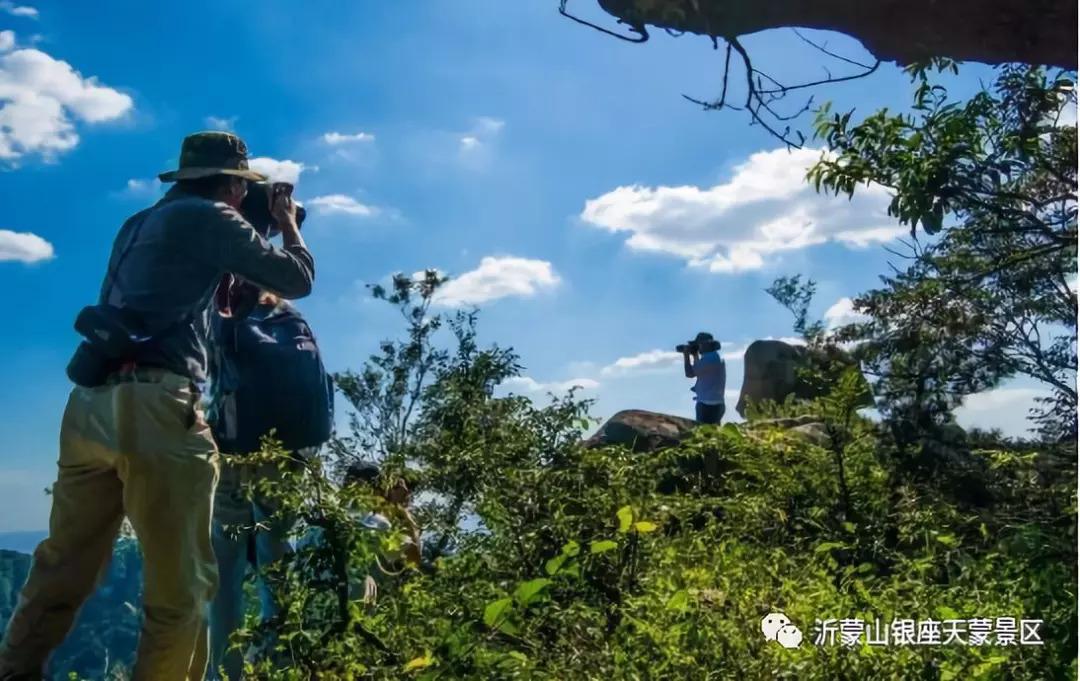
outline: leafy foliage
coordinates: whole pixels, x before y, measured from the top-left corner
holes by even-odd
[[[1075,111],[1074,73],[1047,74],[1041,69],[1023,66],[1001,67],[994,84],[965,102],[952,101],[943,85],[933,83],[931,64],[911,69],[915,87],[913,114],[894,114],[884,109],[855,126],[848,115],[822,111],[816,129],[832,150],[809,174],[817,188],[851,194],[862,184],[877,183],[893,192],[889,212],[912,230],[907,266],[882,279],[884,286],[857,298],[854,306],[871,319],[842,331],[841,340],[858,341],[866,367],[881,378],[877,387],[882,406],[910,431],[924,432],[942,425],[963,396],[996,386],[1004,377],[1025,376],[1045,385],[1053,394],[1037,415],[1046,436],[1068,442],[1076,440],[1076,309],[1077,228],[1076,127],[1061,120],[1069,109]],[[919,243],[917,227],[932,237],[929,243]],[[943,61],[933,66],[938,70],[955,66]]]
[[[474,315],[465,314],[446,324],[452,346],[426,349],[384,366],[384,376],[405,376],[412,385],[421,369],[428,374],[406,434],[385,457],[386,477],[407,476],[420,493],[419,519],[431,529],[426,563],[384,578],[375,604],[339,594],[403,539],[398,531],[379,536],[360,527],[341,510],[357,504],[392,513],[385,499],[332,486],[316,474],[290,475],[263,490],[302,510],[305,524],[335,528],[337,539],[304,550],[275,573],[286,615],[245,635],[261,651],[249,665],[249,676],[268,679],[733,678],[1065,678],[1075,660],[1075,505],[1069,484],[1042,475],[1030,454],[999,449],[978,450],[994,508],[976,512],[938,484],[910,475],[876,426],[858,415],[862,385],[842,377],[826,397],[793,408],[816,414],[829,434],[827,446],[814,445],[781,428],[702,427],[677,447],[642,455],[622,448],[585,449],[580,442],[586,405],[570,394],[539,407],[518,396],[497,397],[494,386],[516,372],[516,357],[505,349],[476,347]],[[849,617],[967,619],[984,615],[1044,618],[1044,647],[955,646],[852,647],[812,645],[814,620]],[[762,639],[758,622],[770,611],[782,611],[802,626],[808,640],[796,651]],[[334,450],[337,456],[363,457],[368,452]],[[421,357],[439,358],[423,370],[415,361]],[[434,321],[408,313],[409,325]],[[423,310],[430,292],[409,303]],[[270,446],[261,457],[283,457]]]

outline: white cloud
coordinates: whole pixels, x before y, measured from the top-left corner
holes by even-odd
[[[1030,409],[1036,406],[1036,398],[1049,396],[1045,389],[1021,387],[1003,387],[968,396],[961,407],[955,410],[954,414],[958,423],[965,428],[999,429],[1007,436],[1021,437],[1027,435],[1032,426],[1028,419]]]
[[[601,369],[601,375],[611,377],[618,377],[647,372],[662,370],[668,370],[682,361],[682,353],[655,349],[630,356],[620,358]]]
[[[867,321],[869,317],[862,313],[856,311],[852,299],[847,296],[836,301],[824,314],[824,319],[827,329],[831,331],[846,325]]]
[[[7,52],[14,48],[15,44],[15,35],[13,31],[5,30],[0,32],[0,52]]]
[[[8,0],[0,0],[0,10],[14,16],[37,19],[39,17],[39,13],[37,9],[31,6],[18,5]]]
[[[615,233],[628,232],[626,243],[631,249],[675,255],[695,266],[726,273],[760,269],[777,253],[835,241],[856,248],[890,240],[904,232],[886,213],[889,196],[886,188],[876,185],[860,188],[851,199],[816,193],[806,179],[807,170],[817,162],[823,152],[815,149],[777,150],[755,153],[735,169],[730,181],[707,188],[692,186],[621,186],[596,198],[587,200],[580,217],[586,223]]]
[[[606,377],[622,377],[647,373],[670,371],[672,367],[682,364],[682,354],[672,350],[653,349],[630,356],[620,358],[602,368],[600,374]],[[737,344],[729,342],[721,342],[721,357],[728,362],[741,362],[750,343]],[[771,336],[762,340],[778,340],[795,345],[805,345],[805,341],[801,338],[787,337],[776,339]]]
[[[296,185],[300,178],[302,172],[311,168],[302,163],[290,160],[278,160],[267,157],[258,157],[249,160],[249,167],[268,176],[270,182],[286,182]]]
[[[0,262],[9,261],[15,261],[25,263],[32,263],[52,259],[54,255],[54,249],[51,243],[32,233],[22,233],[5,230],[0,230]]]
[[[349,196],[341,194],[333,194],[316,197],[310,200],[308,204],[321,214],[344,214],[360,216],[372,216],[376,210],[372,207],[364,204]]]
[[[68,64],[36,49],[21,49],[0,54],[0,160],[14,162],[27,154],[39,154],[47,160],[75,147],[80,140],[74,122],[99,123],[119,119],[134,107],[131,97],[112,88],[102,85],[93,77],[85,78]]]
[[[231,117],[219,117],[210,115],[204,119],[204,123],[209,129],[227,132],[234,132],[236,123],[239,118],[235,116]]]
[[[594,390],[600,387],[600,383],[594,379],[586,378],[577,378],[565,381],[553,382],[539,382],[530,377],[524,376],[509,378],[499,386],[511,391],[516,390],[533,393],[549,393],[560,394],[565,393],[575,387],[586,390]]]
[[[335,131],[326,133],[322,137],[323,142],[330,145],[338,145],[365,142],[371,142],[375,139],[374,135],[364,132],[360,132],[353,134],[344,134]]]
[[[508,297],[530,297],[542,290],[554,288],[561,280],[548,261],[511,257],[488,257],[483,258],[478,267],[451,280],[436,292],[433,300],[440,305],[448,307],[457,307],[465,305],[475,305]]]
[[[462,136],[461,141],[462,150],[466,151],[477,148],[479,146],[480,142],[478,138],[472,135]]]
[[[150,198],[157,197],[161,192],[162,184],[160,180],[156,178],[146,179],[140,179],[132,178],[127,181],[123,190],[119,194],[123,196],[138,198]]]

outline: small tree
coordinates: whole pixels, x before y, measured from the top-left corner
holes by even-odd
[[[911,68],[915,88],[913,114],[894,114],[883,110],[854,126],[850,114],[833,114],[826,108],[818,117],[817,132],[833,152],[809,172],[817,188],[851,194],[862,184],[877,183],[893,191],[889,212],[912,230],[906,266],[883,278],[884,286],[856,298],[855,307],[870,319],[842,330],[841,339],[860,341],[860,355],[870,371],[879,377],[877,393],[887,414],[905,425],[903,440],[940,427],[965,395],[991,388],[1010,376],[1026,376],[1046,386],[1052,395],[1034,414],[1046,437],[1067,442],[1076,441],[1077,225],[1076,126],[1062,121],[1069,110],[1075,111],[1074,73],[1063,72],[1050,76],[1037,67],[1013,66],[1000,67],[995,83],[966,102],[952,101],[944,87],[932,81],[933,67]],[[920,243],[917,230],[920,225],[930,242]],[[937,69],[956,69],[949,62],[936,62]]]

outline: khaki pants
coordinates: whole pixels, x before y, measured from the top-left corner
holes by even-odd
[[[0,649],[0,679],[7,673],[32,673],[40,671],[50,653],[66,636],[78,611],[105,572],[122,519],[127,515],[139,540],[144,563],[144,618],[133,676],[134,681],[202,681],[208,656],[205,611],[216,589],[217,571],[211,544],[212,499],[218,475],[218,455],[209,428],[198,409],[197,397],[187,379],[162,370],[141,369],[112,379],[108,385],[90,389],[75,387],[70,396],[61,427],[58,479],[54,485],[49,537],[35,549],[32,567]]]

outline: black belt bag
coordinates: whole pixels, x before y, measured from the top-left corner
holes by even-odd
[[[140,344],[149,340],[134,327],[123,309],[107,305],[95,305],[83,308],[76,319],[75,328],[85,340],[80,343],[67,367],[67,375],[75,384],[85,387],[96,387],[102,385],[110,374],[123,363],[136,357]]]

